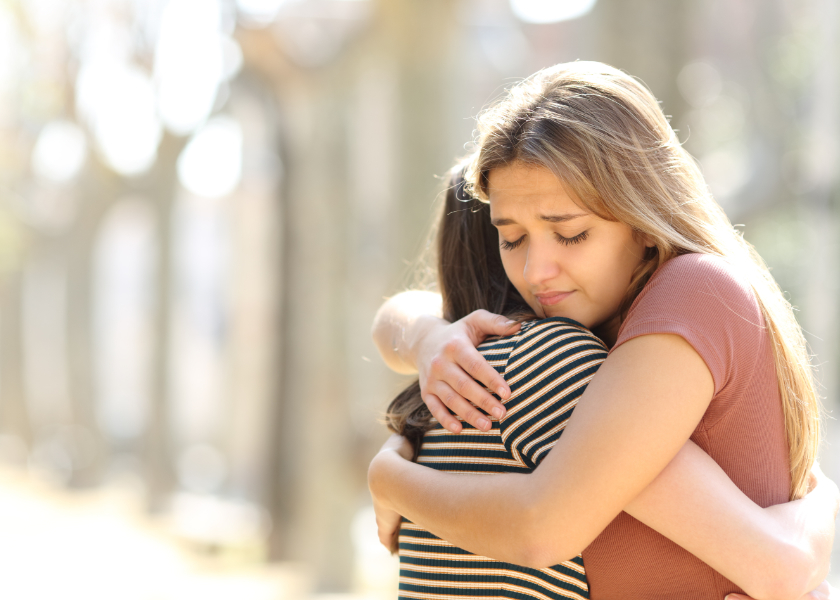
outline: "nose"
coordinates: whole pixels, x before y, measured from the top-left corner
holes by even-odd
[[[561,270],[560,258],[561,249],[551,240],[532,240],[528,247],[523,276],[528,285],[535,288],[539,288],[558,275]]]

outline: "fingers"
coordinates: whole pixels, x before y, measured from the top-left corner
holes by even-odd
[[[447,408],[435,394],[421,394],[422,398],[432,414],[441,424],[444,428],[453,433],[460,433],[463,427],[458,419],[451,414]]]
[[[489,335],[510,335],[519,330],[520,324],[506,317],[481,309],[473,312],[463,319],[464,323],[469,327],[471,332],[474,336],[474,340],[476,345]]]
[[[491,426],[489,415],[500,420],[505,414],[504,404],[493,393],[504,399],[510,398],[511,391],[503,376],[492,367],[475,347],[488,335],[510,335],[519,329],[519,324],[504,317],[479,309],[448,327],[441,335],[427,339],[422,346],[421,358],[417,361],[423,398],[431,412],[446,429],[457,434],[463,429],[461,422],[451,414],[454,413],[478,429],[486,432]]]
[[[399,549],[399,534],[400,530],[398,522],[396,528],[390,526],[390,524],[382,524],[377,518],[377,527],[378,539],[383,546],[388,549],[391,554],[396,554]]]
[[[447,386],[445,390],[429,388],[429,393],[435,393],[448,406],[455,410],[448,400],[449,394],[454,393],[459,397],[471,402],[496,418],[501,418],[505,412],[503,404],[488,392],[487,388],[495,391],[501,398],[510,397],[510,389],[503,377],[493,368],[474,347],[457,349],[453,356],[439,356],[434,358],[430,366],[430,380]],[[463,417],[467,416],[455,411]]]
[[[451,413],[455,413],[479,430],[488,431],[491,427],[491,422],[487,415],[470,402],[456,393],[444,383],[438,383],[435,388],[438,393],[434,395],[436,400],[444,405],[443,409],[438,409],[444,418],[442,419],[432,412],[445,428],[454,433],[459,433],[463,428],[461,423]]]

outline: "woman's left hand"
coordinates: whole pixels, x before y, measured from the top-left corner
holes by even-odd
[[[399,536],[401,520],[401,516],[394,511],[383,506],[374,499],[373,503],[376,519],[377,530],[379,541],[393,554],[398,553],[399,543]]]
[[[840,600],[840,592],[826,581],[822,581],[824,582],[817,588],[798,599],[799,600]],[[741,594],[730,594],[725,597],[725,600],[754,600],[751,598]]]
[[[398,551],[401,516],[387,505],[376,493],[371,475],[378,458],[393,458],[393,454],[410,461],[413,455],[413,449],[407,439],[397,434],[393,434],[384,444],[372,462],[369,471],[369,487],[373,501],[379,540],[392,554]],[[392,453],[388,457],[386,453]]]

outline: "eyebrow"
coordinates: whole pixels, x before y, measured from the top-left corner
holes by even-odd
[[[577,218],[587,216],[586,212],[576,214],[546,215],[541,215],[539,218],[544,221],[552,223],[560,223],[570,221]],[[497,227],[516,224],[516,220],[505,218],[491,220],[491,224]]]

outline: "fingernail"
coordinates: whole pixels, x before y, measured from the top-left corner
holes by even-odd
[[[504,413],[503,409],[499,407],[496,407],[491,410],[491,413],[495,419],[500,419],[503,417]]]
[[[489,430],[491,426],[491,424],[489,420],[485,418],[482,418],[478,419],[478,425],[479,429],[484,430]]]
[[[503,398],[507,398],[510,392],[507,388],[501,386],[499,387],[498,387],[496,391],[497,395]]]
[[[506,327],[511,327],[517,324],[517,322],[512,320],[508,320],[505,324]]]

